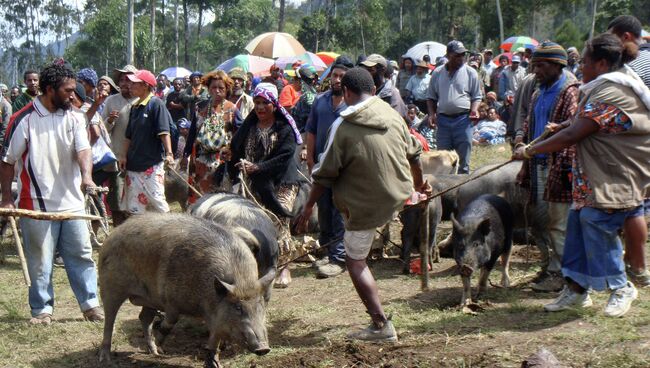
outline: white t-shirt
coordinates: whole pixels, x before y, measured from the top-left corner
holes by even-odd
[[[41,104],[40,97],[35,99],[30,112],[14,123],[16,126],[6,153],[1,160],[15,166],[19,194],[17,207],[45,212],[84,212],[84,196],[81,190],[81,173],[76,153],[90,148],[86,127],[86,119],[84,114],[78,111],[60,109],[52,114]]]

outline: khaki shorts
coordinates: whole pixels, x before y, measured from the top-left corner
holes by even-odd
[[[368,255],[371,248],[376,230],[375,227],[374,229],[355,231],[346,230],[344,236],[344,244],[346,256],[354,260],[365,260]]]

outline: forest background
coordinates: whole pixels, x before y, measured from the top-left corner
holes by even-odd
[[[498,48],[501,41],[499,13],[502,19],[503,37],[523,35],[542,41],[548,39],[558,42],[566,47],[575,46],[581,49],[593,26],[596,34],[604,31],[608,22],[617,15],[634,14],[647,26],[650,22],[650,8],[645,0],[340,0],[134,0],[134,21],[135,65],[158,72],[170,66],[183,66],[192,70],[209,71],[230,57],[243,53],[247,42],[260,33],[279,30],[293,34],[310,52],[332,51],[356,58],[360,54],[378,53],[395,60],[411,46],[421,41],[435,41],[445,43],[452,39],[462,40],[469,49]],[[100,74],[108,74],[113,68],[125,65],[127,38],[127,0],[84,0],[45,0],[0,0],[0,81],[9,84],[21,82],[23,70],[39,67],[56,57],[62,56],[76,68],[93,67]]]

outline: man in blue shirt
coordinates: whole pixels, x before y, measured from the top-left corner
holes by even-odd
[[[353,67],[352,62],[344,56],[337,58],[331,69],[331,89],[316,97],[305,127],[307,134],[306,144],[307,148],[307,164],[310,172],[318,161],[319,157],[324,150],[330,127],[339,116],[339,113],[347,107],[343,99],[343,93],[341,85],[341,81],[347,70]],[[333,203],[331,189],[327,189],[318,201],[318,217],[320,229],[319,244],[324,245],[330,243],[328,249],[328,257],[316,262],[317,272],[317,277],[322,278],[334,277],[342,273],[345,269],[345,251],[343,242],[344,228],[343,218]]]

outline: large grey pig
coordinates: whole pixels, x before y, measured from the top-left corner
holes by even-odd
[[[277,230],[267,213],[256,204],[250,200],[233,193],[220,192],[205,195],[190,207],[188,212],[195,216],[210,220],[230,228],[235,227],[242,227],[249,230],[257,240],[256,244],[248,244],[249,246],[253,245],[252,249],[258,265],[258,273],[262,275],[276,269],[277,265],[279,252],[277,239],[278,235]],[[265,300],[268,304],[271,294],[271,285],[269,284],[265,294]]]
[[[457,219],[452,215],[451,219],[453,224],[452,240],[453,253],[461,275],[463,286],[461,304],[466,306],[471,300],[471,277],[473,272],[480,269],[479,284],[477,299],[486,289],[489,275],[499,256],[503,267],[502,286],[508,287],[510,282],[508,271],[512,240],[513,218],[513,212],[507,201],[500,197],[493,195],[482,195],[470,202],[461,212]]]
[[[209,330],[205,367],[215,367],[219,365],[216,354],[217,344],[220,339],[231,339],[244,344],[252,352],[261,355],[270,352],[265,324],[266,312],[263,291],[274,280],[275,270],[271,271],[259,279],[255,259],[246,242],[256,241],[252,235],[241,228],[228,229],[211,221],[184,214],[160,214],[147,213],[132,218],[111,232],[99,254],[99,273],[100,293],[105,311],[105,321],[103,339],[100,350],[100,361],[110,361],[111,340],[116,315],[123,302],[128,298],[133,305],[143,306],[139,316],[149,352],[155,355],[181,314],[203,318]],[[154,326],[154,321],[157,311],[163,311],[165,315],[163,322]]]

